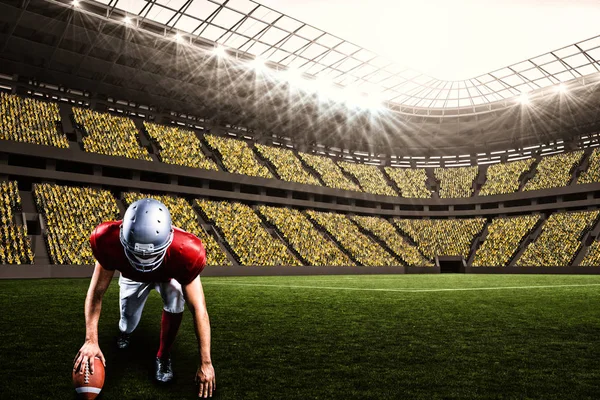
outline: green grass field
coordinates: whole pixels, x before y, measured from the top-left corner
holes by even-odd
[[[217,376],[216,399],[600,399],[600,276],[514,275],[380,275],[370,276],[259,277],[203,278],[213,335],[213,359]],[[84,338],[83,304],[88,284],[86,279],[0,281],[0,367],[0,398],[5,399],[74,399],[71,378],[72,361]],[[132,338],[132,347],[125,352],[117,352],[115,344],[118,316],[118,283],[114,281],[106,294],[100,325],[100,345],[107,359],[107,377],[101,399],[194,399],[193,377],[198,357],[191,316],[187,311],[173,353],[177,383],[165,388],[151,382],[152,363],[158,344],[161,302],[156,291],[150,295],[141,324]]]

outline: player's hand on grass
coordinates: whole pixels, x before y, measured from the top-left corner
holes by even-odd
[[[198,392],[198,398],[205,398],[212,397],[213,392],[216,388],[216,382],[214,368],[211,362],[207,362],[200,365],[197,371],[195,379],[196,383],[199,385]]]
[[[94,357],[98,357],[106,368],[106,363],[105,358],[97,343],[91,342],[86,341],[77,354],[74,360],[74,367],[73,369],[75,372],[79,370],[79,374],[83,374],[85,369],[85,365],[89,362],[91,374],[94,374],[94,363],[93,361]]]

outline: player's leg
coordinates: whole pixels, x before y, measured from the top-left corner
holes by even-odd
[[[185,302],[180,284],[174,280],[169,281],[171,282],[158,283],[155,288],[161,295],[164,304],[161,321],[160,344],[157,354],[156,361],[156,379],[162,382],[168,382],[173,379],[171,363],[170,352],[174,342],[182,320]]]
[[[129,279],[122,276],[119,277],[120,296],[120,314],[119,327],[120,335],[117,343],[119,347],[123,349],[128,347],[129,343],[129,335],[135,330],[139,323],[145,303],[151,289],[151,284],[138,282]]]

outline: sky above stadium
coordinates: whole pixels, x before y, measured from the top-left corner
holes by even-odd
[[[375,52],[401,64],[415,69],[440,80],[459,80],[472,78],[600,34],[600,0],[581,0],[577,1],[551,0],[368,0],[260,0],[259,3]]]

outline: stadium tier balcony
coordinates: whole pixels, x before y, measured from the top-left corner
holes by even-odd
[[[398,196],[395,190],[389,186],[384,175],[378,167],[373,165],[370,165],[341,161],[336,163],[345,171],[355,177],[358,181],[363,191],[379,195]]]
[[[315,222],[321,226],[345,248],[352,256],[356,260],[361,264],[365,266],[395,266],[400,265],[397,260],[376,242],[360,231],[356,225],[347,217],[341,214],[320,212],[312,210],[307,210],[308,216]]]
[[[582,244],[581,240],[586,231],[591,228],[597,219],[600,211],[583,211],[581,212],[555,213],[551,215],[542,227],[542,231],[537,239],[528,245],[525,251],[517,261],[516,265],[521,266],[569,266]]]
[[[221,231],[234,254],[238,256],[239,264],[249,266],[298,266],[302,264],[292,255],[283,242],[271,236],[263,226],[260,219],[250,207],[240,203],[220,202],[205,200],[196,200],[195,203],[200,209]]]
[[[585,257],[580,263],[581,266],[591,266],[600,267],[600,241],[596,241],[591,244]]]
[[[260,206],[256,210],[265,217],[267,221],[277,228],[283,235],[286,240],[302,258],[306,260],[308,265],[317,266],[355,266],[354,262],[350,260],[348,256],[340,250],[334,242],[322,234],[305,215],[298,210],[287,208]]]
[[[440,168],[435,168],[434,173],[436,179],[440,182],[439,195],[440,198],[457,198],[470,197],[473,193],[473,182],[477,176],[478,172],[478,166],[474,166],[472,167]]]
[[[581,184],[594,183],[600,182],[600,149],[596,148],[591,154],[589,160],[588,168],[579,176],[577,184]]]
[[[401,197],[410,198],[431,198],[431,191],[426,187],[427,177],[425,169],[420,169],[389,167],[384,167],[384,169],[387,174],[396,184],[400,190]]]
[[[61,148],[69,148],[69,143],[67,138],[63,133],[58,131],[57,123],[60,119],[58,104],[39,101],[31,98],[22,98],[15,95],[0,93],[0,140],[7,140],[53,146]]]
[[[465,260],[469,258],[470,247],[476,235],[480,233],[484,226],[486,220],[483,218],[472,218],[470,219],[453,219],[443,220],[421,219],[394,219],[394,223],[407,235],[414,241],[421,252],[427,258],[432,259],[436,256],[462,256]]]
[[[411,244],[397,232],[396,228],[389,222],[383,218],[362,216],[352,216],[351,219],[364,229],[368,231],[384,242],[387,246],[409,266],[433,266],[432,262],[428,260],[420,253],[416,247]]]
[[[331,158],[299,152],[299,156],[306,164],[317,172],[326,186],[337,189],[361,191],[360,187],[345,176],[339,166],[337,166]]]
[[[530,215],[526,216],[521,216],[505,218],[494,218],[488,227],[488,233],[486,239],[477,250],[472,265],[475,266],[506,266],[517,250],[520,243],[533,228],[540,219],[540,215]]]
[[[216,163],[205,156],[201,148],[201,142],[193,131],[186,130],[178,127],[164,126],[144,121],[144,126],[149,135],[158,145],[160,150],[158,156],[161,161],[165,163],[209,170],[218,171]]]
[[[575,152],[565,153],[543,157],[537,166],[535,175],[526,183],[523,189],[525,191],[539,190],[567,186],[571,179],[571,172],[581,160],[583,156],[583,151],[573,151]]]
[[[87,109],[74,107],[73,109],[75,122],[79,125],[84,128],[86,134],[83,138],[83,146],[85,151],[103,154],[113,156],[118,156],[142,160],[153,161],[146,148],[140,146],[137,136],[139,133],[134,123],[130,118],[101,113]]]
[[[318,179],[305,169],[301,162],[292,150],[288,149],[262,145],[263,144],[256,144],[255,146],[258,152],[274,166],[277,173],[282,180],[307,184],[322,186]]]
[[[119,211],[116,200],[109,191],[80,187],[62,186],[44,183],[34,185],[34,196],[38,210],[43,216],[46,226],[45,234],[48,251],[52,264],[80,265],[96,263],[92,253],[89,238],[94,228],[99,224],[106,221],[119,219]]]
[[[534,161],[533,157],[528,159],[515,161],[511,162],[494,164],[488,167],[486,175],[486,180],[479,192],[479,196],[497,195],[517,192],[520,185],[520,179],[525,172],[529,171]]]
[[[177,197],[165,195],[157,195],[143,194],[135,192],[128,192],[123,195],[124,202],[127,206],[136,201],[145,198],[152,198],[161,202],[167,206],[171,215],[173,225],[195,235],[200,238],[205,248],[206,256],[206,265],[217,266],[228,266],[232,265],[223,251],[219,246],[215,239],[205,231],[199,223],[195,212],[192,207],[185,199]]]
[[[13,213],[21,210],[21,200],[16,181],[4,181],[0,183],[0,264],[34,264],[34,256],[31,249],[31,243],[30,239],[27,235],[27,226],[14,223]]]
[[[214,150],[218,151],[224,166],[228,172],[264,178],[274,178],[270,171],[257,160],[252,150],[247,143],[241,140],[216,136],[208,134],[204,137],[209,146]]]

